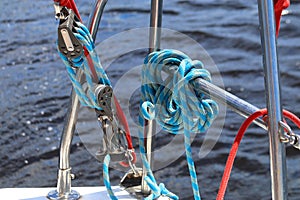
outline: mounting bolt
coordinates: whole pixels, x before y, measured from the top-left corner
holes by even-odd
[[[75,178],[75,174],[70,174],[70,177],[73,181]]]

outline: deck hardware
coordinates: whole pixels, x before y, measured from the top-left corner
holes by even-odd
[[[97,159],[102,162],[103,162],[105,155],[109,154],[111,158],[111,161],[127,161],[127,147],[126,142],[125,133],[120,126],[116,118],[113,113],[115,109],[113,102],[114,95],[113,97],[113,89],[109,86],[100,84],[95,87],[95,94],[97,98],[99,106],[104,110],[99,110],[95,109],[98,119],[101,124],[103,132],[103,136],[102,147],[96,154]]]
[[[80,42],[75,36],[74,33],[76,33],[75,27],[78,27],[77,23],[79,23],[79,19],[76,16],[72,10],[70,10],[62,9],[65,10],[61,12],[67,12],[69,13],[67,17],[60,19],[58,30],[58,47],[60,52],[68,58],[71,59],[79,57],[83,52],[83,46]],[[61,14],[64,15],[65,17],[65,14]]]
[[[289,125],[282,121],[280,122],[280,126],[282,126],[284,130],[280,137],[281,142],[284,143],[288,143],[292,145],[294,147],[300,150],[300,145],[299,141],[300,139],[300,135],[295,134],[292,130]]]

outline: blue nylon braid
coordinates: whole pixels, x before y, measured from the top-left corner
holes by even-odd
[[[111,155],[107,154],[104,159],[103,166],[103,178],[104,184],[106,187],[107,191],[109,195],[112,200],[118,200],[116,196],[114,194],[110,184],[109,172],[109,168],[110,156]]]
[[[73,86],[75,91],[79,98],[79,100],[83,106],[86,106],[100,110],[102,110],[102,108],[98,106],[97,99],[94,93],[94,89],[95,83],[93,82],[92,73],[88,64],[87,58],[83,53],[78,57],[70,60],[61,53],[59,51],[59,54],[63,61],[66,66],[68,74]],[[82,23],[78,23],[78,27],[75,28],[76,31],[75,36],[86,48],[89,53],[95,69],[98,83],[111,86],[111,84],[102,66],[101,65],[100,60],[94,48],[94,43],[90,34],[88,30]],[[79,68],[83,71],[86,78],[86,84],[87,86],[85,90],[79,80],[77,80],[75,68]]]
[[[208,99],[204,99],[204,95],[197,86],[194,80],[198,78],[202,78],[208,81],[212,81],[209,72],[203,68],[203,64],[199,61],[193,61],[186,55],[179,51],[173,50],[161,50],[163,51],[154,52],[148,55],[145,60],[142,71],[142,84],[141,91],[142,95],[140,107],[140,114],[139,121],[140,125],[139,132],[139,138],[140,150],[143,164],[147,170],[147,178],[145,179],[153,193],[148,198],[153,199],[163,194],[156,182],[148,162],[146,158],[143,133],[144,119],[152,120],[154,117],[157,122],[165,130],[173,134],[184,134],[184,143],[189,172],[190,173],[193,192],[195,200],[201,200],[194,162],[192,158],[192,153],[190,137],[191,133],[203,132],[208,129],[218,113],[218,107],[215,101]],[[165,71],[176,72],[163,79],[161,71]]]
[[[145,180],[152,192],[148,197],[144,198],[146,200],[152,200],[157,198],[161,196],[162,195],[167,196],[172,199],[174,200],[178,200],[179,199],[178,196],[168,190],[163,183],[160,183],[158,186],[155,179],[150,166],[147,160],[146,155],[144,143],[143,134],[143,129],[141,125],[139,128],[139,141],[140,151],[142,159],[142,163],[145,168],[147,172],[147,175],[145,176]],[[140,124],[143,125],[144,123],[144,119],[141,117],[139,117]]]
[[[89,100],[87,96],[85,94],[84,89],[83,89],[81,84],[76,78],[76,74],[75,70],[70,64],[67,60],[65,56],[63,56],[60,52],[59,54],[63,61],[65,65],[70,79],[72,83],[74,89],[79,98],[80,101],[82,105],[87,106],[89,105]]]
[[[80,41],[87,50],[91,59],[95,69],[98,83],[94,83],[92,76],[92,74],[87,58],[83,53],[79,56],[70,60],[65,56],[59,52],[59,54],[65,65],[70,79],[72,83],[74,89],[79,99],[80,103],[84,106],[86,106],[100,110],[102,110],[102,108],[98,106],[97,98],[94,92],[94,88],[95,84],[102,84],[112,86],[102,66],[101,65],[100,60],[94,48],[95,47],[91,36],[87,28],[82,24],[78,23],[79,27],[74,28],[78,33],[74,33],[75,37]],[[104,160],[103,167],[103,175],[104,183],[107,189],[109,195],[112,200],[117,200],[117,198],[114,194],[110,184],[109,175],[109,168],[108,170],[110,160],[110,156],[106,155]],[[76,68],[82,69],[85,76],[87,88],[85,90],[82,84],[77,78],[76,73]]]

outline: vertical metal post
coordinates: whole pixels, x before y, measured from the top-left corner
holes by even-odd
[[[89,15],[89,19],[88,26],[93,39],[95,42],[96,38],[97,32],[101,19],[105,6],[108,0],[96,0],[92,11],[90,17]]]
[[[81,194],[71,189],[71,176],[72,178],[70,163],[70,149],[73,136],[79,108],[79,100],[73,88],[72,90],[71,97],[67,113],[66,119],[63,130],[61,138],[60,146],[59,165],[57,181],[57,189],[48,193],[48,198],[53,200],[62,199],[79,199]],[[78,77],[82,77],[83,74],[80,70],[77,75]]]
[[[150,33],[149,44],[150,48],[149,49],[149,53],[156,51],[160,49],[161,32],[162,18],[162,14],[163,0],[151,0],[151,6],[150,25]]]
[[[150,22],[149,49],[149,53],[156,51],[160,49],[161,31],[162,16],[162,12],[163,0],[151,0],[151,9]],[[153,166],[152,155],[152,148],[153,144],[152,137],[154,137],[155,129],[155,121],[153,120],[145,120],[144,135],[144,142],[146,151],[147,159],[151,167],[152,164]],[[149,193],[149,189],[145,181],[144,182],[144,178],[147,174],[145,167],[143,167],[143,176],[141,189],[142,193],[146,194]]]
[[[273,3],[273,0],[258,0],[259,17],[260,21],[261,34],[261,38],[263,50],[263,60],[265,76],[265,84],[267,95],[268,123],[269,140],[270,154],[270,162],[272,193],[272,200],[287,200],[286,168],[285,151],[284,145],[280,141],[280,133],[282,132],[282,128],[279,125],[279,123],[282,119],[281,96],[280,91],[279,70],[277,56],[276,38],[275,23]]]
[[[70,149],[77,119],[80,106],[79,100],[74,89],[72,89],[70,101],[65,121],[61,139],[60,146],[59,164],[57,185],[57,189],[53,191],[49,192],[48,197],[50,199],[79,199],[80,195],[75,191],[71,189],[71,181],[72,173],[71,175],[70,156]],[[106,4],[107,0],[96,0],[94,8],[90,15],[88,27],[94,40],[95,40],[97,31],[104,8]],[[84,71],[81,70],[77,71],[77,79],[81,81],[85,80],[84,79],[83,72]]]

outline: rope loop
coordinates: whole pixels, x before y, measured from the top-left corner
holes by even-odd
[[[143,128],[145,124],[145,119],[150,120],[155,119],[162,128],[172,134],[184,134],[184,143],[188,167],[190,174],[193,192],[195,200],[201,200],[197,178],[197,176],[192,155],[190,133],[204,132],[208,129],[218,113],[218,106],[216,102],[211,99],[205,97],[205,96],[197,86],[197,79],[201,78],[211,82],[211,77],[209,72],[203,68],[203,63],[197,60],[191,60],[188,56],[181,52],[176,50],[162,50],[150,54],[145,58],[142,73],[141,99],[139,120],[140,124],[139,133],[139,142],[142,161],[147,171],[147,175],[145,179],[152,192],[146,199],[149,200],[157,198],[162,195],[168,196],[173,199],[179,199],[176,195],[167,190],[163,184],[157,185],[149,164],[146,157],[146,150],[144,144],[144,132]]]
[[[155,107],[151,102],[147,101],[143,102],[141,106],[143,108],[141,109],[143,117],[148,120],[153,120],[155,117]]]
[[[142,93],[141,114],[146,119],[151,119],[155,118],[157,122],[161,125],[164,130],[174,134],[183,134],[184,126],[189,121],[190,126],[189,128],[191,132],[204,132],[211,124],[218,112],[218,107],[214,100],[204,98],[204,95],[199,88],[196,87],[196,78],[202,78],[207,81],[211,81],[210,73],[205,69],[203,69],[203,63],[197,60],[193,61],[186,55],[181,52],[174,50],[162,50],[164,51],[155,52],[148,55],[144,62],[142,73]],[[163,71],[169,72],[168,76],[164,78]],[[189,116],[186,119],[182,116]],[[150,109],[152,113],[148,113]]]

